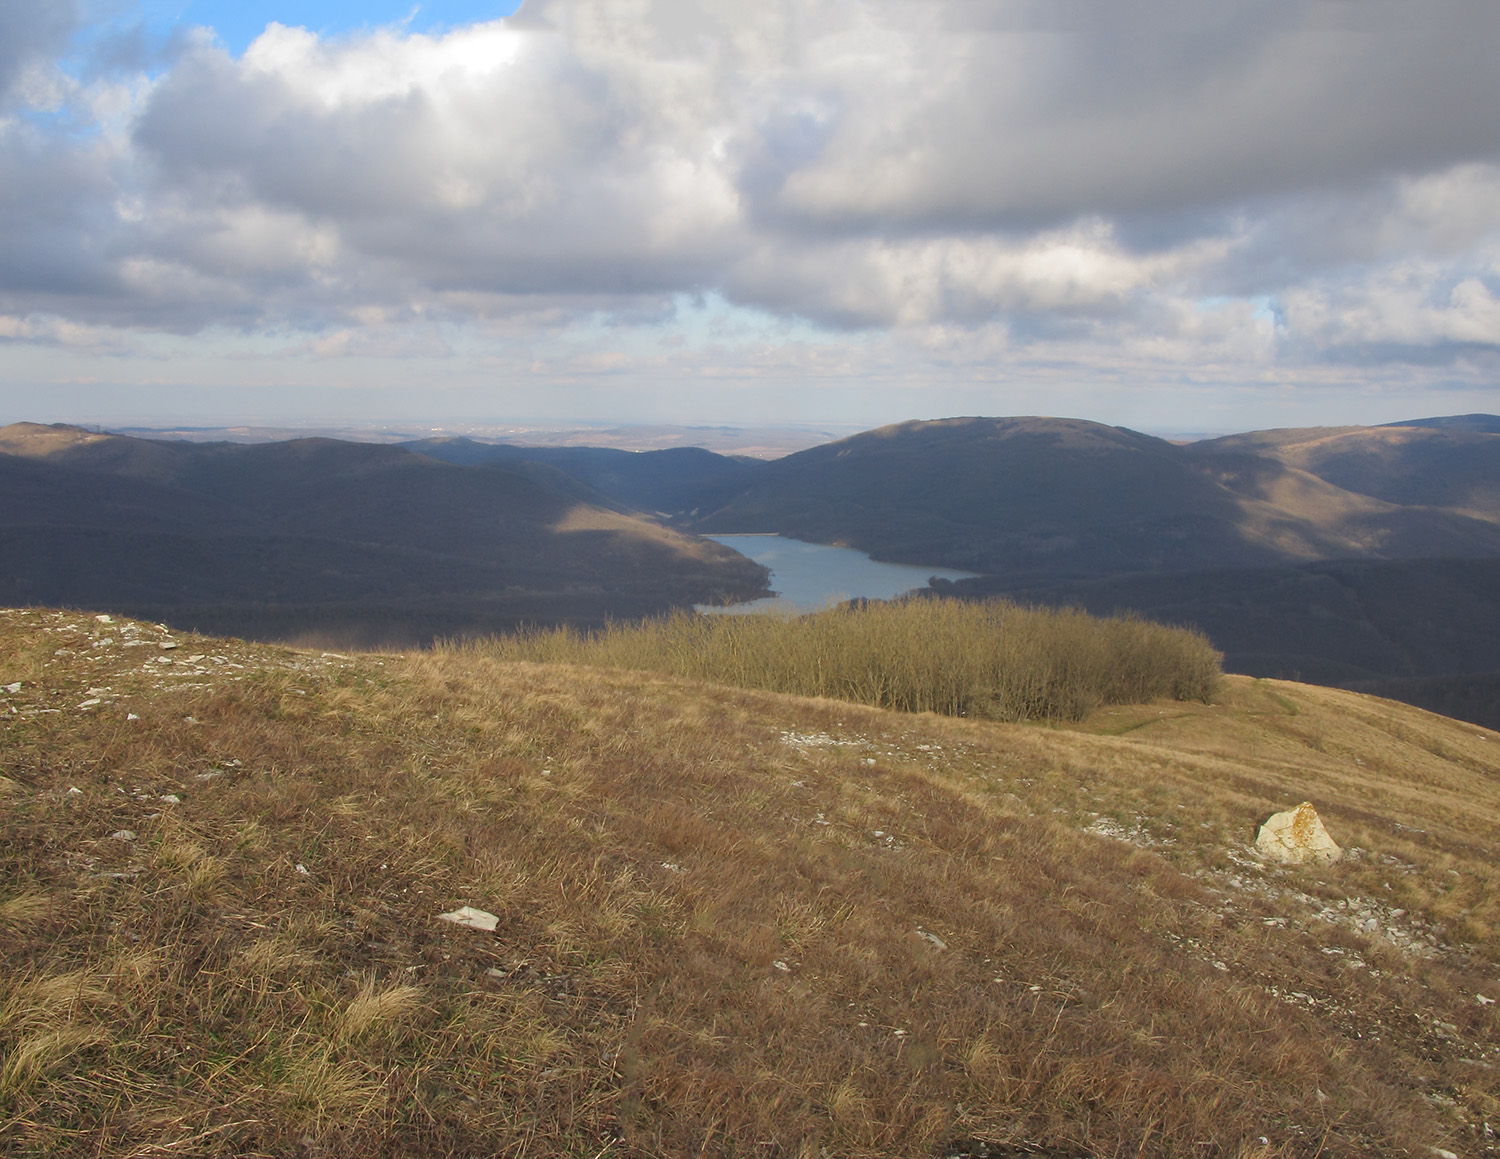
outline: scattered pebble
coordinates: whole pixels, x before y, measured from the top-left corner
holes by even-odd
[[[110,835],[111,839],[127,842],[134,842],[137,838],[137,834],[133,831],[126,829],[122,829],[114,832]]]

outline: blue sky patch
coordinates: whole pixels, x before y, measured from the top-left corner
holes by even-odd
[[[173,26],[196,25],[213,28],[222,44],[237,57],[272,22],[304,27],[322,35],[336,35],[398,24],[413,32],[437,32],[510,15],[519,5],[519,0],[430,0],[421,4],[405,0],[281,0],[248,4],[227,0],[144,0],[136,10],[136,18],[142,19],[153,33],[168,33]]]

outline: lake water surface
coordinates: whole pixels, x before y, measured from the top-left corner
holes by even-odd
[[[852,549],[807,543],[774,534],[708,536],[771,569],[770,586],[778,595],[724,608],[700,606],[701,611],[735,613],[795,613],[817,610],[832,603],[855,598],[890,599],[914,588],[926,587],[930,576],[957,580],[977,574],[959,570],[877,562],[864,553]]]

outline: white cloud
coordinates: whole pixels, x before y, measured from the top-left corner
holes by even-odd
[[[1137,368],[1315,366],[1329,357],[1453,362],[1499,344],[1496,253],[1500,251],[1500,7],[1487,0],[1398,0],[1085,0],[1065,5],[1029,0],[539,0],[509,19],[423,36],[388,28],[334,40],[274,23],[238,60],[197,36],[157,75],[66,76],[54,65],[78,21],[67,4],[0,0],[0,88],[13,112],[0,126],[0,312],[91,327],[302,333],[287,349],[324,357],[449,357],[451,326],[498,344],[574,335],[558,366],[650,366],[643,343],[596,350],[599,320],[656,336],[684,295],[714,295],[757,317],[809,320],[827,332],[798,340],[809,365],[869,366],[851,333],[892,330],[887,356],[994,366],[1032,357],[1095,371],[1114,357]],[[704,336],[668,359],[770,366],[775,357],[750,339],[717,346]]]

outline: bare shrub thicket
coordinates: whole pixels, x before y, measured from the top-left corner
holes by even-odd
[[[1073,610],[1027,608],[1005,601],[904,600],[890,603],[850,604],[795,618],[754,615],[699,615],[682,611],[668,618],[583,632],[567,628],[529,631],[468,645],[500,659],[573,663],[659,672],[758,689],[847,700],[884,708],[1004,720],[1079,719],[1100,705],[1143,702],[1161,698],[1208,700],[1218,686],[1221,657],[1201,633],[1133,618],[1098,618]]]

